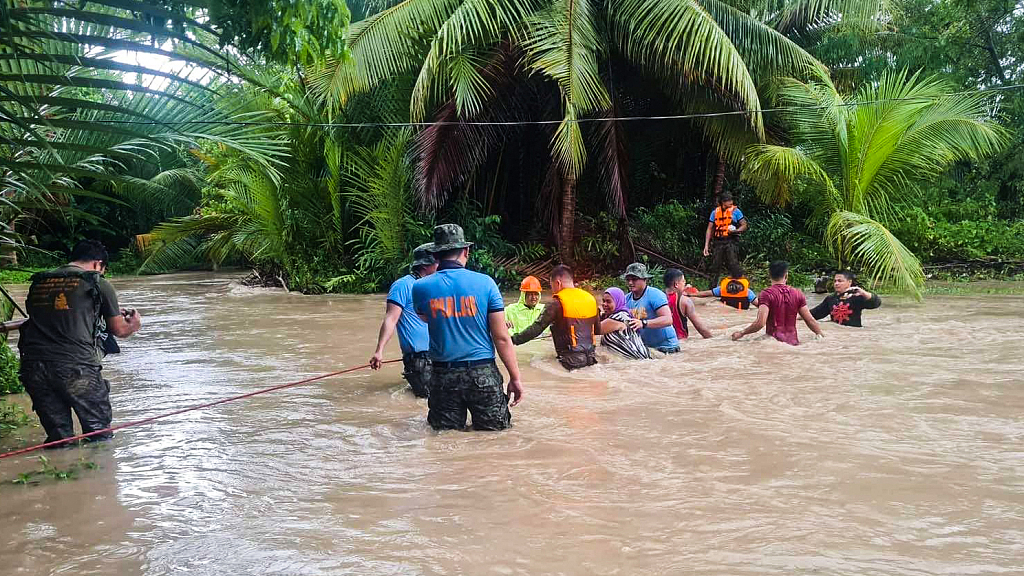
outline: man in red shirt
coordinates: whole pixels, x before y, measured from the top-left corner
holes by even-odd
[[[772,281],[771,286],[760,293],[757,319],[745,329],[732,334],[732,340],[738,340],[746,335],[755,333],[766,327],[767,334],[782,342],[794,345],[799,345],[796,327],[796,318],[798,314],[819,339],[824,337],[819,325],[810,312],[802,292],[787,285],[789,264],[781,260],[770,264],[769,271]]]

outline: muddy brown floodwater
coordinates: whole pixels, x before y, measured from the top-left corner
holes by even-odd
[[[9,481],[40,466],[36,454],[0,461],[0,572],[6,575],[87,574],[527,574],[840,574],[845,575],[1024,574],[1024,327],[1019,296],[930,297],[924,304],[888,299],[880,310],[866,312],[864,330],[823,324],[828,339],[791,347],[771,341],[729,342],[725,331],[746,324],[754,315],[711,304],[697,306],[716,330],[714,339],[686,341],[683,356],[644,362],[616,361],[568,375],[555,363],[549,340],[518,348],[527,393],[509,432],[433,434],[425,423],[426,404],[408,393],[396,364],[216,407],[122,431],[108,444],[46,453],[58,468],[86,459],[99,465],[71,481],[18,486]],[[367,362],[384,306],[381,296],[307,296],[239,287],[227,276],[184,274],[114,281],[123,302],[144,312],[144,329],[107,362],[116,423]],[[43,440],[37,427],[20,444]]]

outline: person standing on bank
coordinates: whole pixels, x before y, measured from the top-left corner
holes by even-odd
[[[626,303],[633,317],[629,324],[635,329],[639,331],[646,346],[667,354],[679,352],[679,342],[673,327],[673,319],[667,296],[660,290],[647,284],[650,276],[645,265],[641,263],[634,263],[629,265],[621,277],[625,280],[630,291]]]
[[[467,409],[472,416],[473,428],[479,430],[503,430],[511,425],[510,401],[513,407],[521,401],[523,392],[515,351],[506,326],[503,299],[493,279],[488,276],[465,269],[472,243],[464,240],[463,228],[454,224],[443,224],[434,228],[434,246],[430,250],[439,263],[436,273],[413,283],[412,294],[415,311],[427,323],[429,335],[429,354],[433,368],[428,406],[428,422],[434,430],[466,428]],[[495,348],[509,374],[507,393],[503,388],[503,379],[495,363]]]
[[[796,317],[800,317],[818,338],[825,338],[818,323],[812,316],[807,306],[805,297],[801,291],[787,285],[789,264],[783,261],[775,261],[768,267],[772,283],[770,287],[763,290],[758,298],[758,315],[756,320],[745,329],[732,334],[732,340],[738,340],[749,334],[755,333],[766,327],[766,333],[780,341],[794,346],[799,344],[796,326]]]
[[[46,442],[60,441],[75,435],[71,411],[76,414],[84,434],[109,428],[112,420],[109,383],[101,375],[103,352],[102,336],[104,328],[116,337],[125,338],[141,329],[141,316],[137,311],[120,309],[115,289],[102,277],[108,263],[108,253],[102,244],[92,239],[77,242],[71,253],[69,264],[50,271],[35,274],[25,302],[29,320],[22,326],[18,344],[21,360],[20,377],[47,436]],[[105,440],[114,436],[111,431],[85,439],[91,441]]]
[[[596,364],[595,340],[597,335],[601,334],[600,317],[597,302],[591,294],[574,286],[574,281],[571,269],[563,265],[553,267],[550,278],[554,302],[546,306],[540,317],[526,329],[512,337],[513,343],[518,346],[527,342],[542,334],[548,327],[553,325],[552,336],[557,358],[565,370],[573,370]]]
[[[733,277],[741,277],[738,255],[738,237],[748,229],[748,223],[742,212],[734,203],[731,194],[725,193],[720,196],[718,206],[711,213],[706,231],[703,255],[707,258],[713,251],[714,255],[710,271],[714,284],[718,284],[720,279],[718,275],[724,266],[728,273]]]
[[[437,268],[437,262],[428,251],[432,245],[428,243],[414,249],[410,273],[395,281],[390,287],[386,302],[386,314],[379,331],[376,350],[368,363],[373,370],[379,370],[382,365],[384,349],[397,329],[404,368],[403,375],[416,397],[428,397],[432,368],[428,354],[429,340],[427,325],[415,312],[412,299],[412,286],[415,281],[433,274]]]
[[[820,304],[811,310],[812,315],[817,321],[829,315],[833,322],[845,326],[862,327],[861,316],[864,309],[875,309],[881,306],[881,301],[878,295],[866,291],[862,288],[852,286],[857,277],[850,270],[844,270],[835,274],[834,279],[835,292],[826,297]]]

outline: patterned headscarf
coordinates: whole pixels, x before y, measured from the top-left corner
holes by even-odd
[[[622,311],[629,313],[629,311],[626,305],[626,297],[624,292],[617,287],[611,287],[604,292],[609,295],[610,295],[613,301],[615,308],[612,313],[616,313]]]

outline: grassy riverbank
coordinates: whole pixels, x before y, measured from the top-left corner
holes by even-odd
[[[1004,295],[1024,295],[1024,281],[1016,279],[997,280],[993,279],[971,281],[927,281],[924,290],[925,296],[932,295],[976,295],[981,294]]]

